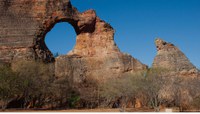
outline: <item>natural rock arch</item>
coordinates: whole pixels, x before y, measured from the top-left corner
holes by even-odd
[[[18,60],[25,59],[41,60],[47,63],[55,61],[55,73],[56,77],[61,78],[64,76],[69,76],[73,77],[73,83],[83,84],[88,80],[92,79],[96,79],[98,81],[107,80],[119,77],[131,73],[147,70],[147,66],[143,64],[128,54],[125,54],[120,51],[114,41],[114,29],[107,23],[99,18],[96,14],[94,10],[89,10],[85,12],[81,13],[75,8],[71,4],[69,0],[1,0],[0,5],[0,63],[11,63]],[[67,22],[71,24],[74,28],[77,34],[76,41],[76,45],[72,51],[72,52],[67,55],[61,56],[54,60],[52,53],[48,49],[44,42],[44,38],[47,32],[58,22]],[[165,59],[166,55],[168,56],[168,50],[165,54],[159,53],[166,49],[175,49],[174,54],[180,51],[170,44],[164,43],[165,47],[162,44],[157,46],[158,48],[161,46],[161,50],[158,50],[158,56],[155,58],[153,67],[162,66],[162,60],[169,62],[171,66],[171,59]],[[179,54],[182,56],[177,55],[180,57],[193,68],[193,65],[190,64],[183,54]],[[83,85],[77,88],[82,90]]]
[[[43,60],[49,62],[54,61],[54,58],[53,58],[51,53],[50,52],[47,48],[44,42],[44,39],[46,35],[55,25],[56,24],[60,22],[66,22],[72,25],[77,35],[84,33],[90,33],[94,32],[95,28],[95,26],[96,14],[94,10],[90,10],[83,13],[79,13],[75,8],[73,9],[70,2],[69,2],[67,6],[69,7],[67,8],[71,8],[75,11],[74,12],[70,12],[71,13],[69,17],[67,16],[66,16],[66,12],[68,16],[68,13],[70,13],[67,10],[62,12],[56,12],[54,13],[42,22],[42,25],[41,25],[39,30],[37,32],[36,30],[35,37],[36,35],[34,42],[34,49],[36,53],[37,57],[38,57]]]
[[[72,23],[71,24],[69,20],[65,18],[66,19],[56,20],[48,20],[48,24],[49,23],[47,26],[45,22],[42,28],[44,29],[42,29],[37,32],[36,31],[36,36],[37,36],[34,41],[34,49],[36,53],[37,56],[41,59],[47,62],[54,62],[55,60],[52,53],[51,52],[48,48],[45,42],[45,38],[48,32],[50,32],[54,27],[57,23],[66,22],[70,24],[71,25],[72,25],[72,26],[76,32],[76,35],[80,33],[77,33],[77,29],[75,27],[77,26],[73,26]]]
[[[61,0],[53,1],[43,0],[25,1],[12,0],[8,1],[1,1],[1,9],[0,13],[2,14],[0,18],[1,22],[1,26],[0,27],[1,31],[0,50],[0,62],[10,62],[13,60],[20,58],[39,59],[44,61],[49,62],[53,61],[52,55],[46,47],[44,43],[44,38],[46,34],[56,23],[61,22],[67,22],[71,24],[74,28],[77,34],[86,33],[90,33],[95,30],[95,26],[96,14],[93,10],[87,11],[83,13],[78,12],[76,8],[72,7],[72,6],[69,0]]]
[[[130,55],[121,53],[114,41],[114,29],[107,23],[99,18],[94,10],[89,10],[81,13],[75,8],[71,4],[69,0],[33,0],[27,1],[12,0],[8,1],[1,1],[0,8],[0,14],[2,14],[0,18],[1,39],[0,44],[0,62],[12,63],[14,61],[25,59],[41,60],[47,63],[55,61],[55,65],[55,70],[56,76],[69,75],[75,77],[74,79],[78,82],[82,82],[87,76],[98,77],[102,77],[97,79],[102,79],[115,76],[120,76],[124,73],[136,72],[137,71],[144,70],[148,67],[141,63]],[[71,24],[74,28],[77,35],[76,40],[76,44],[72,52],[65,56],[59,57],[55,60],[54,59],[52,54],[48,49],[44,41],[45,36],[52,28],[57,22],[67,22]],[[102,71],[102,74],[98,73]]]

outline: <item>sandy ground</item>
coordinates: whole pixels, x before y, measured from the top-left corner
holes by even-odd
[[[9,109],[11,110],[6,110],[3,112],[122,112],[121,109],[79,109],[81,110],[76,109],[62,110],[23,110]],[[129,108],[128,110],[127,108],[125,112],[152,112],[155,110],[149,109],[139,109]]]

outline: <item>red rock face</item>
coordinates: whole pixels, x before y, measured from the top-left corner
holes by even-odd
[[[126,72],[134,72],[144,70],[148,67],[129,55],[124,54],[120,52],[114,41],[114,29],[110,25],[99,18],[96,14],[94,10],[90,10],[80,13],[77,9],[72,6],[69,0],[5,0],[1,0],[0,5],[0,62],[6,62],[10,63],[17,60],[26,59],[41,60],[45,62],[54,62],[55,60],[46,45],[44,41],[45,35],[53,28],[56,23],[61,22],[67,22],[71,24],[74,28],[76,32],[77,36],[76,44],[73,50],[67,55],[57,58],[55,64],[56,67],[55,70],[57,76],[70,75],[76,77],[75,80],[82,80],[89,75],[98,75],[98,77],[109,77],[115,74],[120,75]]]
[[[36,59],[40,59],[46,62],[50,62],[54,61],[51,53],[45,45],[44,38],[48,31],[50,31],[56,23],[61,22],[67,22],[71,24],[74,28],[77,34],[86,33],[92,33],[95,29],[96,15],[93,10],[87,11],[83,13],[79,13],[76,8],[72,7],[69,0],[55,0],[57,1],[49,0],[31,0],[27,1],[23,0],[2,0],[0,3],[0,15],[1,13],[0,20],[0,59],[2,61],[7,61],[9,62],[20,57],[31,58]],[[24,51],[17,51],[14,49],[19,49],[26,50],[27,53],[24,53]]]
[[[51,62],[55,62],[55,76],[61,79],[64,77],[71,77],[72,81],[79,84],[83,84],[92,78],[98,81],[103,81],[106,79],[111,79],[131,73],[142,71],[147,69],[147,66],[143,64],[131,56],[120,52],[114,41],[114,29],[107,23],[99,18],[96,14],[94,10],[89,10],[85,12],[81,13],[75,8],[71,4],[69,0],[0,0],[0,63],[11,63],[18,60],[24,59],[41,60],[47,63]],[[192,75],[196,76],[198,72],[196,68],[179,49],[172,44],[166,42],[160,39],[159,38],[156,42],[158,53],[153,64],[153,68],[162,67],[172,70],[179,74],[186,76]],[[47,47],[44,41],[45,36],[54,26],[57,22],[69,22],[74,28],[77,35],[75,48],[71,52],[64,56],[60,56],[55,59]],[[169,91],[172,91],[173,87],[170,88],[170,84],[168,82]],[[80,89],[87,90],[80,86],[77,88]]]
[[[56,58],[55,66],[55,70],[56,76],[60,77],[65,76],[72,76],[74,80],[74,82],[81,83],[86,81],[88,76],[89,77],[100,81],[107,79],[109,79],[115,77],[119,77],[125,74],[126,73],[133,73],[142,71],[147,69],[147,66],[141,63],[130,55],[124,54],[119,50],[114,41],[114,30],[109,24],[104,21],[99,19],[93,10],[89,10],[81,14],[82,20],[78,22],[78,29],[82,31],[77,34],[76,43],[76,44],[73,50],[69,53],[67,55]]]

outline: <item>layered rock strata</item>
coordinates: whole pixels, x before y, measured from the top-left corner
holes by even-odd
[[[87,76],[102,75],[98,77],[110,77],[114,75],[114,74],[121,75],[126,72],[134,72],[140,70],[144,70],[148,67],[129,55],[124,54],[120,52],[114,41],[114,29],[110,25],[99,18],[96,14],[94,10],[89,10],[81,13],[75,8],[71,4],[69,0],[5,0],[1,0],[0,5],[0,62],[7,63],[11,63],[22,59],[41,60],[48,63],[55,61],[55,72],[57,77],[61,77],[64,75],[69,75],[75,78],[79,82],[83,81]],[[67,22],[71,24],[74,28],[77,35],[75,48],[67,55],[59,57],[55,60],[52,54],[47,47],[44,41],[46,34],[53,28],[55,24],[61,22]]]
[[[163,84],[162,88],[160,91],[159,96],[167,101],[166,103],[172,104],[173,103],[179,103],[184,106],[186,107],[190,107],[191,103],[196,97],[200,95],[198,91],[199,91],[199,71],[179,49],[174,45],[170,43],[166,42],[161,39],[156,39],[155,43],[157,48],[157,54],[154,60],[152,68],[158,69],[162,69],[164,71]]]
[[[170,43],[168,43],[164,41],[163,40],[158,38],[158,39],[155,40],[155,42],[157,49],[157,54],[154,60],[152,67],[155,68],[162,68],[168,70],[170,70],[170,73],[175,73],[176,75],[189,76],[197,76],[198,72],[199,72],[198,70],[189,60],[184,54],[184,53],[179,50],[176,46]]]
[[[93,28],[92,32],[86,32],[78,34],[77,36],[75,48],[69,53],[67,55],[56,58],[55,68],[56,74],[56,76],[60,77],[68,75],[68,76],[72,76],[74,78],[75,82],[84,82],[84,81],[88,76],[93,77],[95,77],[95,80],[103,80],[109,78],[122,76],[125,73],[133,73],[145,70],[147,69],[147,66],[143,64],[131,56],[123,53],[119,50],[114,41],[114,29],[107,23],[99,19],[96,15],[94,11],[90,10],[83,14],[86,15],[91,15],[95,17],[93,21],[96,21],[94,22],[89,22],[94,24],[95,22],[94,27],[88,28],[88,30],[92,28]]]

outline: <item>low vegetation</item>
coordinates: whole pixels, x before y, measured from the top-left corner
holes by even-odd
[[[53,68],[54,66],[50,64],[46,64],[38,62],[26,61],[21,61],[13,64],[11,70],[11,67],[7,66],[0,67],[0,105],[3,111],[7,108],[11,108],[36,109],[34,108],[57,109],[90,108],[108,108],[106,107],[115,108],[120,108],[121,111],[126,111],[126,108],[132,108],[143,107],[147,108],[154,109],[154,111],[160,111],[160,106],[171,107],[178,107],[182,111],[190,109],[194,109],[199,110],[200,100],[200,95],[198,94],[200,85],[200,80],[196,78],[191,79],[187,84],[183,79],[176,76],[173,80],[166,75],[168,71],[165,69],[150,69],[145,72],[134,74],[127,74],[118,78],[109,80],[104,82],[100,83],[92,79],[87,79],[84,86],[83,84],[81,89],[77,88],[71,80],[69,76],[64,76],[58,80],[54,75]],[[186,99],[191,98],[191,101]]]
[[[160,111],[162,106],[163,107],[178,107],[180,111],[197,110],[199,109],[200,102],[199,101],[199,95],[200,79],[196,78],[183,79],[182,77],[176,76],[168,76],[167,74],[168,70],[166,69],[156,68],[158,69],[149,69],[148,71],[141,73],[135,74],[131,74],[124,76],[120,78],[110,80],[102,84],[101,89],[101,95],[105,100],[106,98],[108,102],[107,104],[111,103],[111,107],[117,108],[121,108],[122,111],[125,111],[126,107],[139,107],[147,107],[151,109],[154,109],[154,111]]]
[[[110,99],[110,101],[114,101],[115,106],[113,105],[112,107],[121,107],[123,111],[124,109],[125,111],[126,106],[131,103],[132,107],[136,107],[137,103],[136,101],[137,99],[141,101],[142,101],[140,105],[143,106],[147,106],[151,108],[153,108],[157,111],[159,111],[159,106],[161,105],[162,101],[162,100],[159,96],[159,92],[162,88],[166,82],[166,79],[163,79],[161,75],[165,75],[164,74],[160,69],[150,69],[150,70],[146,72],[140,73],[134,75],[130,74],[120,78],[108,81],[107,82],[103,84],[101,93],[106,99]]]

